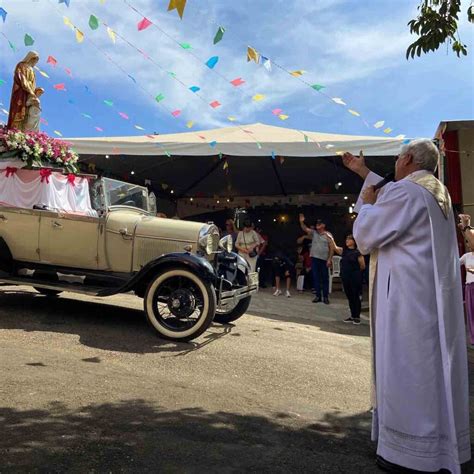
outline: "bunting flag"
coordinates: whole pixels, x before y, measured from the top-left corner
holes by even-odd
[[[47,61],[47,63],[53,65],[51,66],[56,67],[57,63],[57,60],[52,56],[48,56]]]
[[[227,170],[229,166],[227,161],[226,160],[223,166],[223,170]]]
[[[272,114],[277,115],[275,116],[279,116],[282,112],[282,109],[278,108],[273,110],[272,109]]]
[[[264,68],[268,70],[269,71],[273,70],[272,69],[271,63],[270,59],[263,56],[261,56],[262,63]]]
[[[221,103],[219,101],[216,100],[212,102],[209,104],[213,109],[217,108],[221,106]]]
[[[186,4],[186,0],[170,0],[168,8],[168,11],[172,11],[172,10],[176,9],[181,19],[183,18],[184,11]]]
[[[274,151],[272,149],[271,156],[274,161],[276,159],[276,155]]]
[[[279,157],[280,165],[282,165],[284,163],[285,159],[283,156],[281,156]]]
[[[16,48],[14,44],[9,40],[8,41],[9,45],[13,52],[16,52]]]
[[[134,129],[135,128],[142,131],[145,130],[144,128],[138,125],[134,125]]]
[[[193,121],[189,121],[186,123],[186,127],[190,129],[191,128],[193,127],[194,123]]]
[[[114,44],[116,41],[116,35],[114,31],[109,27],[107,27],[107,33],[109,37],[112,41]]]
[[[85,113],[81,113],[81,114],[84,118],[91,119],[92,119],[92,115],[91,117],[90,115]]]
[[[68,17],[64,16],[63,18],[64,24],[72,29],[74,29],[74,26]]]
[[[213,69],[218,62],[219,61],[219,57],[217,56],[212,56],[214,57],[209,58],[207,62],[205,63],[208,68]]]
[[[171,112],[171,115],[175,116],[173,117],[177,117],[181,114],[181,110],[175,110]]]
[[[229,82],[234,86],[237,87],[245,83],[246,82],[239,77]]]
[[[65,85],[64,83],[61,83],[53,85],[53,88],[59,91],[66,91]]]
[[[6,20],[6,18],[8,13],[7,12],[4,8],[0,7],[0,16],[2,17],[4,24]]]
[[[155,97],[156,102],[158,102],[158,103],[165,99],[165,96],[161,93],[159,94]]]
[[[326,87],[325,86],[318,84],[314,84],[310,86],[314,89],[314,90],[319,91]]]
[[[345,105],[343,106],[348,105],[340,98],[334,97],[336,98],[332,98],[331,100],[340,105]]]
[[[62,133],[57,130],[54,130],[54,133],[59,136],[62,137],[63,136]]]
[[[383,121],[379,121],[374,124],[374,128],[378,129],[384,126],[385,122]]]
[[[119,112],[118,115],[124,119],[127,120],[129,119],[129,116],[123,112]]]
[[[38,69],[39,74],[43,76],[44,77],[49,79],[50,78],[48,74],[47,73],[43,71]]]
[[[229,116],[227,117],[229,121],[233,122],[237,120],[237,118],[233,116]]]
[[[360,113],[359,113],[356,111],[352,109],[348,109],[348,112],[353,115],[359,117],[360,117]]]
[[[95,129],[96,130],[99,132],[103,132],[104,130],[100,127],[96,126]]]
[[[257,94],[252,97],[253,100],[258,102],[259,101],[263,101],[261,100],[265,99],[265,95],[261,94]]]
[[[68,8],[70,5],[70,0],[59,0],[58,3],[58,4],[62,4],[63,2]]]
[[[99,21],[97,17],[91,14],[89,20],[89,27],[93,30],[94,30],[98,29],[99,25]]]
[[[188,43],[182,42],[184,43],[180,43],[180,45],[183,49],[187,50],[188,49],[192,49],[191,45]]]
[[[69,75],[71,77],[72,77],[72,73],[71,69],[70,69],[66,67],[65,69],[64,67],[64,70],[68,76]]]
[[[294,77],[299,77],[303,75],[303,74],[307,72],[308,71],[301,70],[297,70],[289,73]]]
[[[382,131],[386,134],[389,134],[394,130],[392,129],[388,127],[389,128],[387,128]]]
[[[217,146],[217,141],[213,141],[209,143],[209,145],[211,148],[215,148],[216,144]]]
[[[82,43],[84,40],[84,34],[78,29],[76,29],[76,39],[78,43]]]
[[[6,81],[2,79],[0,79],[0,85],[2,85],[6,83]]]
[[[105,100],[102,102],[108,106],[112,107],[114,105],[113,101],[109,100]]]
[[[280,114],[278,117],[282,120],[283,120],[283,121],[288,119],[289,117],[289,116],[284,114]]]
[[[214,45],[221,41],[224,35],[225,29],[221,26],[220,25],[215,35],[213,42]]]
[[[137,25],[138,31],[142,31],[149,27],[152,23],[151,21],[144,17]]]
[[[252,47],[248,46],[247,51],[247,62],[254,61],[258,64],[259,62],[260,56],[258,52]]]
[[[190,88],[189,86],[189,90],[190,90],[194,93],[198,92],[200,89],[200,87],[196,86],[191,86]]]
[[[401,135],[398,135],[394,138],[397,139],[403,139],[407,136],[403,134],[399,134]]]
[[[29,34],[25,34],[24,37],[24,43],[26,47],[31,46],[33,45],[35,41],[34,40]]]

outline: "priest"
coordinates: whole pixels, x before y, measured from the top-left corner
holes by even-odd
[[[452,473],[460,473],[462,464],[470,460],[469,408],[467,355],[459,261],[455,224],[449,193],[443,184],[434,176],[439,160],[438,150],[430,140],[416,140],[403,147],[395,165],[395,182],[388,184],[378,193],[373,185],[382,179],[368,169],[362,155],[358,157],[345,153],[343,163],[366,180],[361,194],[362,205],[352,231],[362,254],[371,254],[371,318],[373,361],[373,414],[372,437],[377,443],[377,464],[388,472],[436,472],[444,468]]]

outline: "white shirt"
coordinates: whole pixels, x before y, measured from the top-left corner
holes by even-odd
[[[460,263],[466,267],[466,284],[474,283],[474,274],[467,271],[468,267],[474,269],[474,252],[470,252],[465,254],[460,258]]]

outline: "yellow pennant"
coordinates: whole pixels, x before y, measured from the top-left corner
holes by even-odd
[[[170,0],[168,8],[168,12],[169,11],[176,9],[181,19],[182,19],[187,0]]]
[[[255,101],[260,101],[264,99],[265,99],[265,95],[261,94],[257,94],[255,95],[254,95],[252,99]]]
[[[50,78],[48,74],[43,71],[39,70],[39,73],[44,77],[49,79]]]
[[[307,72],[303,70],[297,70],[289,73],[291,74],[291,75],[295,77],[297,77],[301,76],[305,73]]]
[[[82,43],[84,40],[84,35],[80,30],[76,28],[76,39],[78,43]]]
[[[72,29],[74,28],[74,26],[70,20],[69,18],[64,16],[63,18],[64,24]]]
[[[228,120],[232,122],[236,121],[237,120],[236,117],[232,116],[228,116]]]
[[[282,120],[283,120],[283,121],[288,119],[289,117],[289,116],[284,114],[280,114],[278,117]]]
[[[348,112],[353,115],[359,117],[360,115],[361,114],[356,111],[351,109],[348,109]]]
[[[258,65],[260,56],[259,54],[255,49],[249,46],[248,45],[247,54],[247,61],[255,61]]]
[[[114,44],[116,41],[116,35],[114,31],[109,27],[107,27],[107,33],[109,37],[112,41]]]
[[[62,133],[56,130],[54,130],[54,133],[59,136],[61,137],[64,135],[60,134]]]
[[[188,121],[186,125],[186,127],[190,129],[191,128],[193,127],[194,123],[193,121]]]
[[[99,3],[104,4],[105,4],[106,0],[99,0]]]
[[[392,132],[394,130],[390,128],[387,128],[382,131],[387,134],[388,134]]]
[[[223,169],[226,170],[227,170],[229,166],[227,161],[226,161],[223,166]]]

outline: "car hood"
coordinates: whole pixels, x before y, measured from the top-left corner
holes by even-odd
[[[206,228],[208,225],[204,223],[185,221],[174,219],[161,218],[148,216],[143,216],[139,221],[136,228],[135,235],[136,237],[149,238],[157,238],[167,240],[174,240],[196,244],[198,240],[201,229]]]

